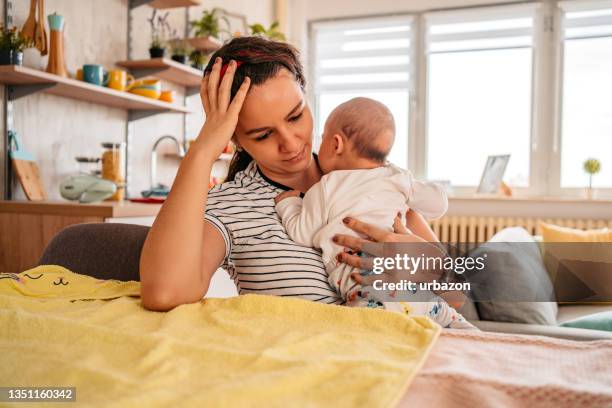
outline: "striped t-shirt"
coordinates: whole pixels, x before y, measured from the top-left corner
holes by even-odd
[[[294,296],[327,303],[342,303],[341,299],[328,282],[328,278],[319,250],[297,244],[288,236],[275,209],[274,197],[289,188],[264,177],[253,160],[245,170],[237,173],[233,181],[223,183],[214,187],[209,191],[205,214],[205,219],[212,223],[221,233],[226,243],[226,252],[222,267],[227,270],[234,281],[240,294],[251,293],[282,296]]]

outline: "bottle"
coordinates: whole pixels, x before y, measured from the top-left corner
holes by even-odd
[[[112,181],[117,185],[117,190],[115,194],[107,199],[110,201],[121,201],[124,199],[125,185],[125,165],[126,143],[124,142],[116,143],[108,142],[102,144],[104,151],[102,155],[102,178]]]

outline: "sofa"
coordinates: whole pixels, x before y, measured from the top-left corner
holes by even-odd
[[[150,227],[138,225],[111,223],[89,223],[69,226],[57,233],[45,249],[38,263],[40,265],[53,264],[63,266],[71,271],[101,279],[114,279],[124,281],[139,281],[139,255]],[[483,331],[540,335],[575,340],[612,339],[612,332],[605,331],[562,327],[552,324],[527,324],[493,318],[483,319],[476,304],[468,300],[459,311],[470,321]],[[575,318],[603,311],[612,311],[612,305],[559,305],[556,313],[557,323],[559,324]],[[227,287],[228,282],[218,279],[219,273],[216,273],[206,297],[221,297],[234,295]],[[225,285],[223,289],[218,288]]]

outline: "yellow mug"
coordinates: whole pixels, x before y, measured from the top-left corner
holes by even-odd
[[[122,91],[126,90],[130,86],[131,86],[135,79],[132,75],[127,74],[127,72],[122,70],[110,70],[109,73],[108,87],[117,90]]]
[[[84,69],[81,68],[77,69],[76,75],[76,79],[82,81],[83,81],[83,70]]]

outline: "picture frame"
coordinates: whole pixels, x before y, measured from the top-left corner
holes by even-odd
[[[492,155],[488,156],[481,178],[479,185],[477,189],[477,194],[495,194],[499,193],[503,178],[511,155],[506,153],[505,155]]]

